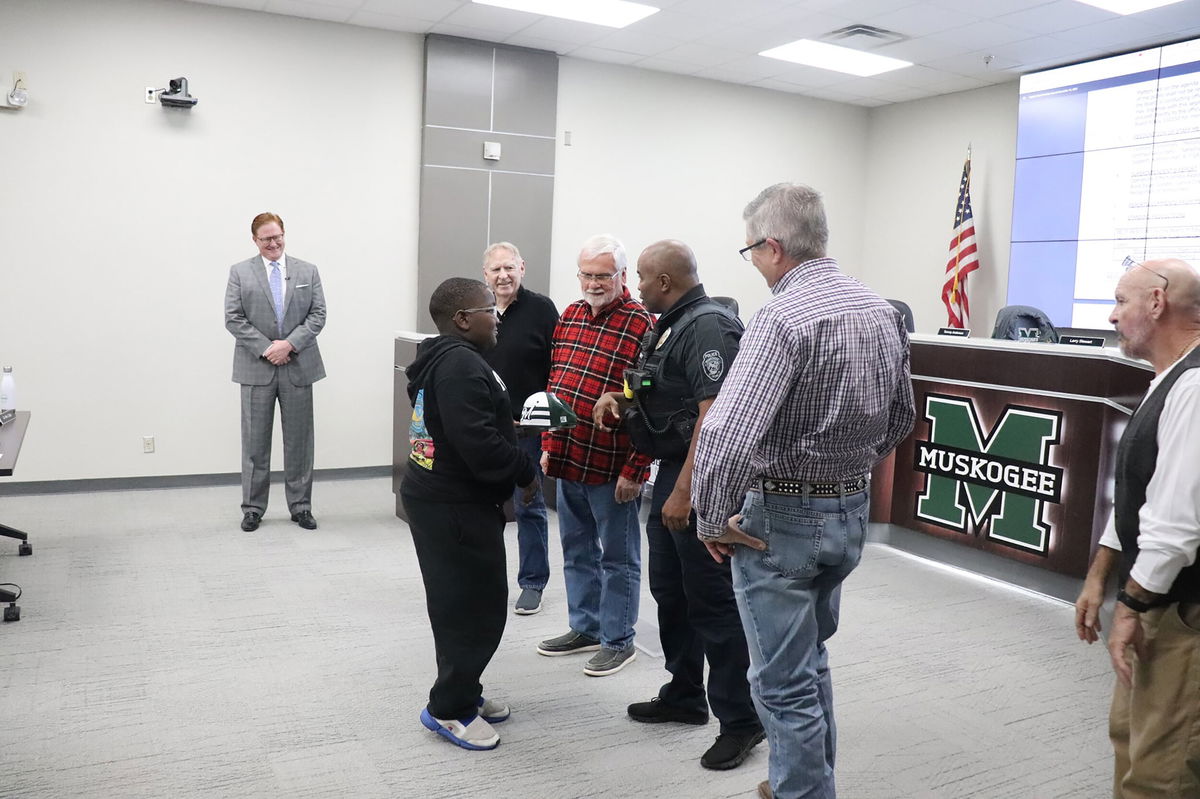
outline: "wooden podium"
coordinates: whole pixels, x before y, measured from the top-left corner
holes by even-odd
[[[1118,439],[1154,374],[1149,365],[1122,357],[1117,350],[1064,345],[912,335],[911,358],[916,411],[914,431],[873,473],[872,522],[886,522],[991,554],[1077,578],[1085,576],[1090,556],[1104,529],[1111,505],[1114,458]]]

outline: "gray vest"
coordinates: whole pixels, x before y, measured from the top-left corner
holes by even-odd
[[[1157,437],[1159,421],[1167,397],[1176,380],[1187,370],[1200,366],[1200,347],[1197,347],[1141,402],[1126,428],[1117,448],[1114,504],[1115,526],[1122,548],[1120,585],[1124,586],[1138,554],[1139,512],[1146,500],[1146,489],[1156,470],[1158,450]],[[1166,596],[1166,602],[1200,602],[1200,561],[1180,571]]]

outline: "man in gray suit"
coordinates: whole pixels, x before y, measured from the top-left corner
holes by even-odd
[[[271,447],[275,402],[279,403],[283,435],[285,472],[285,494],[293,521],[308,530],[318,527],[310,509],[314,447],[312,384],[326,375],[316,338],[326,323],[326,306],[317,266],[284,254],[284,228],[282,218],[272,213],[261,213],[251,223],[252,236],[260,255],[231,266],[225,301],[226,327],[236,339],[232,377],[241,387],[242,491],[243,531],[256,530],[266,509],[269,491]]]

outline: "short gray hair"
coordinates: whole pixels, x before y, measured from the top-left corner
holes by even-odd
[[[828,226],[821,196],[817,191],[805,185],[786,183],[779,183],[765,189],[747,205],[743,213],[749,239],[753,241],[772,238],[779,242],[788,258],[801,262],[825,256],[828,239]]]
[[[610,234],[598,234],[587,239],[581,247],[580,258],[590,260],[605,254],[612,254],[617,272],[625,272],[627,264],[626,252],[621,242]]]
[[[483,264],[485,265],[493,253],[499,250],[509,250],[517,261],[523,261],[518,249],[515,245],[510,242],[504,241],[500,241],[492,244],[486,248],[483,254]]]

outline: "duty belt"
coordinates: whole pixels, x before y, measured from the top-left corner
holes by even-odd
[[[856,477],[836,482],[817,482],[813,483],[765,477],[755,481],[753,487],[766,493],[784,495],[830,497],[859,493],[866,490],[869,484],[868,475],[861,475]]]

